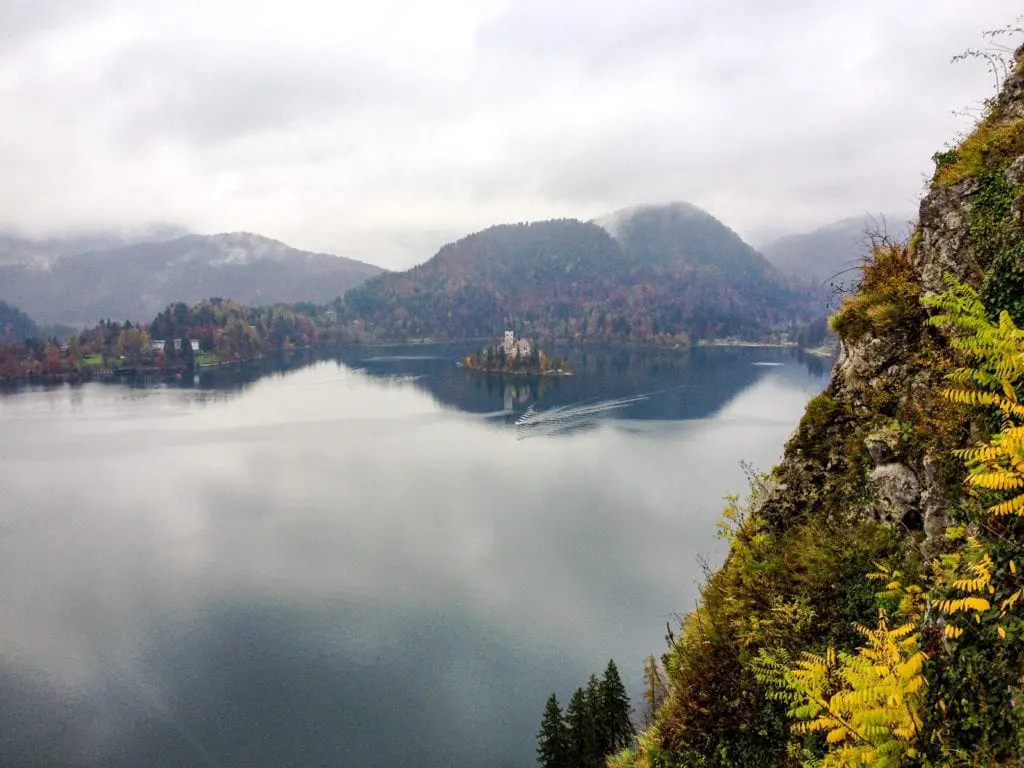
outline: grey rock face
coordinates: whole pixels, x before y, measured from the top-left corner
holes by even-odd
[[[917,477],[911,469],[904,464],[890,463],[876,467],[869,475],[869,479],[879,516],[886,521],[897,523],[903,520],[912,512],[917,511],[921,493],[920,484]]]
[[[997,105],[1002,117],[1010,119],[1018,119],[1024,117],[1024,77],[1015,72],[1008,77],[1003,85],[997,101]],[[1019,64],[1024,56],[1024,46],[1020,46],[1015,53],[1015,61]]]
[[[923,527],[926,537],[923,547],[924,553],[929,556],[938,552],[941,548],[948,522],[945,487],[939,472],[941,464],[935,455],[929,454],[924,458],[922,475],[923,487],[920,499]]]
[[[877,466],[892,462],[897,458],[900,444],[900,435],[894,427],[885,427],[869,434],[865,439],[865,446],[873,462]]]
[[[856,387],[873,378],[886,369],[901,350],[896,339],[867,336],[844,345],[836,365],[836,373],[842,377],[845,386]]]
[[[1017,158],[1009,165],[1004,173],[1007,180],[1012,184],[1019,184],[1024,183],[1024,156]]]
[[[971,243],[970,230],[971,197],[978,189],[977,179],[968,178],[948,187],[940,187],[933,190],[922,201],[920,209],[921,242],[915,253],[915,265],[926,293],[937,293],[946,289],[945,276],[948,272],[961,280],[976,283],[981,275],[981,269],[976,260]]]

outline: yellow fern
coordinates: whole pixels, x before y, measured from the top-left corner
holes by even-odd
[[[797,721],[793,728],[795,733],[824,733],[829,750],[822,764],[827,768],[896,768],[905,760],[918,754],[916,744],[920,734],[925,681],[923,671],[926,659],[919,647],[920,638],[915,623],[909,622],[890,629],[885,612],[880,612],[877,628],[857,626],[867,642],[856,653],[828,650],[824,656],[805,653],[794,664],[763,651],[754,666],[755,676],[770,689],[769,696],[789,703],[789,714]]]
[[[950,382],[957,385],[944,390],[943,395],[952,402],[971,407],[995,407],[1002,413],[1003,429],[981,446],[955,452],[970,468],[966,483],[969,488],[1013,494],[1010,498],[999,501],[987,509],[994,516],[1024,514],[1024,465],[1024,424],[1024,407],[1020,403],[1015,387],[1024,377],[1024,331],[1017,328],[1007,312],[1001,312],[998,323],[990,323],[977,291],[951,279],[949,291],[923,299],[924,305],[943,310],[929,321],[951,332],[950,343],[970,363],[949,375]]]

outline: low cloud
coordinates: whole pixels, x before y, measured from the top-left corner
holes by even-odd
[[[950,65],[950,56],[980,41],[981,31],[1013,20],[1002,0],[889,3],[792,1],[771,6],[744,0],[705,5],[668,2],[520,3],[444,0],[420,7],[394,1],[365,5],[300,0],[265,11],[238,0],[132,3],[122,0],[13,3],[0,34],[0,175],[0,226],[38,234],[174,220],[199,231],[254,230],[302,247],[351,255],[395,268],[429,258],[440,233],[465,233],[494,223],[563,216],[591,217],[629,204],[683,199],[704,206],[741,232],[810,229],[834,219],[869,212],[913,209],[931,154],[971,124],[955,113],[990,95],[992,83],[980,62]]]

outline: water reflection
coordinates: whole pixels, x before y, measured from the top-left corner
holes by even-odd
[[[570,377],[519,377],[482,374],[452,365],[469,350],[465,345],[439,345],[430,349],[434,354],[422,354],[422,347],[395,347],[385,356],[378,350],[351,348],[337,355],[335,359],[377,378],[404,376],[415,378],[417,385],[431,394],[439,403],[472,413],[484,414],[505,411],[505,421],[513,426],[520,423],[523,412],[609,406],[609,417],[668,420],[704,418],[716,412],[732,398],[777,367],[796,384],[809,383],[815,386],[829,372],[830,362],[795,350],[744,348],[702,348],[686,351],[573,346],[555,348],[555,354],[567,356],[577,375]]]
[[[576,373],[573,377],[531,377],[487,375],[461,368],[456,363],[476,347],[465,343],[349,347],[333,352],[299,351],[285,356],[236,365],[208,367],[186,376],[131,375],[105,380],[101,383],[145,393],[155,387],[188,393],[199,406],[227,400],[258,383],[281,378],[317,362],[332,361],[379,380],[413,382],[440,404],[470,413],[493,414],[509,425],[519,425],[523,413],[579,406],[619,403],[615,417],[634,419],[690,419],[707,417],[775,367],[796,383],[816,383],[829,373],[832,361],[798,351],[767,348],[703,348],[681,351],[592,346],[560,346],[552,351],[568,358]],[[44,390],[59,396],[68,385],[28,386],[7,384],[0,394]],[[71,392],[80,391],[81,384],[69,386]]]
[[[577,378],[515,382],[510,410],[504,379],[474,376],[455,367],[456,352],[385,354],[377,348],[241,381],[218,380],[221,389],[105,385],[25,391],[0,400],[0,762],[20,766],[396,766],[531,766],[540,708],[553,690],[562,698],[614,656],[634,696],[639,688],[641,659],[661,651],[664,622],[697,598],[698,556],[720,557],[713,533],[723,494],[743,489],[742,458],[764,469],[776,459],[807,398],[824,384],[804,364],[776,351],[708,350],[685,356],[580,353]],[[516,440],[526,431],[559,439]]]

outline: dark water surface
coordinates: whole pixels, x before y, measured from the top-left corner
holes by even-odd
[[[767,470],[777,459],[808,398],[824,387],[826,367],[779,350],[709,349],[686,354],[594,349],[570,351],[578,375],[567,379],[499,380],[455,367],[463,346],[350,349],[335,360],[203,373],[196,382],[102,384],[21,391],[0,396],[0,766],[366,766],[531,766],[543,701],[554,690],[562,700],[614,657],[636,702],[643,656],[664,650],[665,622],[694,605],[702,555],[717,563],[722,553],[713,531],[725,494],[745,489],[741,459]]]

